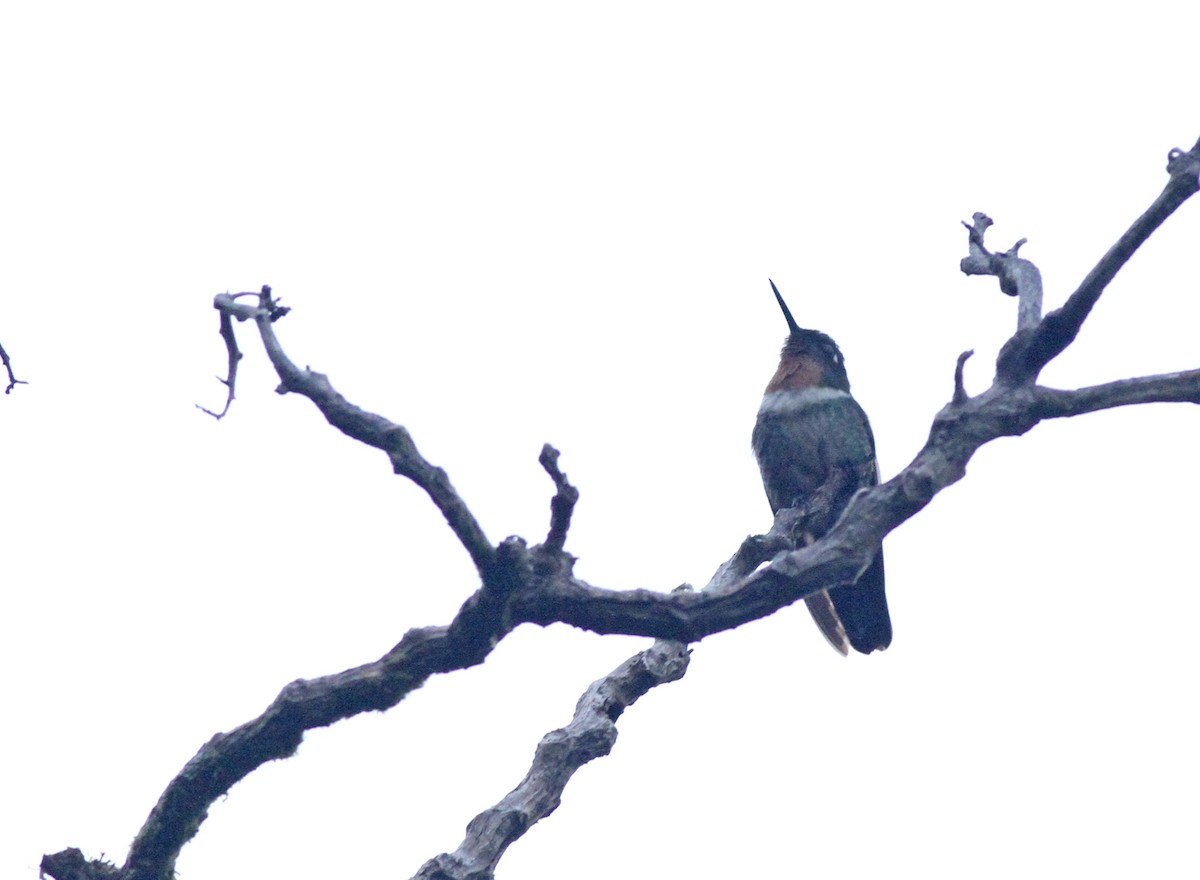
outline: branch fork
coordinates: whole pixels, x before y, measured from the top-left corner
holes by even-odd
[[[43,858],[43,873],[58,880],[165,880],[179,852],[203,822],[209,804],[263,763],[293,754],[305,732],[363,712],[390,709],[432,675],[481,663],[503,636],[522,623],[566,623],[591,631],[653,637],[656,643],[592,685],[582,697],[571,724],[544,737],[525,780],[505,798],[472,820],[462,847],[428,862],[417,875],[425,880],[490,877],[508,844],[557,807],[562,789],[576,768],[611,749],[619,714],[652,687],[681,677],[687,668],[687,644],[768,615],[816,591],[854,580],[887,534],[923,508],[940,491],[962,478],[975,451],[994,438],[1024,434],[1042,420],[1155,401],[1200,402],[1200,370],[1127,379],[1072,391],[1037,386],[1038,372],[1069,345],[1106,286],[1139,246],[1180,205],[1200,188],[1200,141],[1189,151],[1170,151],[1170,178],[1165,190],[1101,260],[1061,308],[1020,327],[999,354],[993,386],[975,397],[966,395],[961,374],[969,351],[958,357],[953,398],[935,418],[927,442],[908,466],[886,483],[858,492],[825,535],[808,546],[795,547],[795,533],[816,509],[777,518],[768,535],[748,537],[702,591],[607,590],[573,576],[570,556],[563,550],[578,493],[558,467],[558,453],[547,445],[539,459],[556,486],[546,541],[530,549],[517,537],[493,546],[442,470],[425,461],[405,428],[347,402],[321,373],[299,369],[285,356],[272,327],[285,313],[265,286],[260,294],[221,294],[215,299],[229,356],[228,397],[222,417],[233,398],[238,352],[231,320],[253,321],[280,379],[280,391],[308,397],[330,423],[351,437],[386,452],[394,470],[424,488],[476,565],[481,584],[448,625],[411,629],[383,658],[359,667],[287,686],[261,716],[228,733],[213,737],[170,783],[133,844],[121,869],[68,850]],[[988,252],[983,239],[991,219],[978,213],[970,226],[964,273],[996,275],[1005,294],[1041,282],[1036,267],[1016,255],[1020,243],[1001,255]]]

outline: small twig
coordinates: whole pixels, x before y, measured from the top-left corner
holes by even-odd
[[[813,537],[825,533],[841,510],[846,489],[852,485],[859,485],[858,476],[842,468],[833,468],[825,481],[801,507],[781,508],[776,514],[770,530],[765,534],[748,536],[729,559],[719,567],[702,591],[706,594],[725,594],[737,589],[743,580],[762,564],[782,552],[787,552],[812,543]]]
[[[556,554],[562,552],[570,525],[574,507],[579,498],[578,489],[571,484],[558,465],[559,451],[549,444],[545,444],[539,456],[539,462],[553,480],[556,490],[551,500],[551,519],[549,531],[543,545],[543,549]]]
[[[29,384],[25,381],[16,379],[11,364],[10,357],[0,344],[0,361],[6,369],[9,381],[4,393],[9,395],[16,385],[21,384]]]
[[[962,223],[969,233],[969,254],[960,261],[960,270],[967,275],[992,275],[999,279],[1001,289],[1006,295],[1018,297],[1018,330],[1034,326],[1040,320],[1043,294],[1040,273],[1035,264],[1018,256],[1019,249],[1028,240],[1022,238],[1007,251],[999,254],[989,252],[984,243],[984,235],[993,222],[989,217],[981,212],[975,212],[972,224]]]
[[[759,566],[779,553],[794,548],[794,543],[790,537],[793,530],[790,523],[786,523],[777,516],[770,531],[763,535],[751,535],[745,538],[731,557],[719,567],[712,577],[703,592],[717,595],[731,593],[741,584],[742,580]]]
[[[954,376],[954,393],[952,399],[952,404],[958,406],[966,402],[969,398],[964,386],[964,367],[967,360],[974,354],[974,350],[968,350],[963,352],[958,356]]]
[[[228,356],[227,378],[218,378],[228,389],[225,405],[219,413],[196,404],[197,409],[219,420],[227,414],[235,396],[235,387],[238,364],[243,356],[238,346],[231,318],[235,318],[239,321],[253,320],[264,314],[273,322],[287,314],[291,310],[270,300],[271,287],[265,284],[260,293],[221,294],[214,298],[214,307],[220,313],[220,325],[219,332],[226,345]],[[238,303],[239,298],[256,297],[260,304],[258,308]]]
[[[703,590],[706,594],[719,595],[730,594],[738,588],[742,581],[760,565],[774,557],[778,553],[793,549],[795,545],[792,536],[794,529],[794,521],[777,515],[771,529],[764,535],[751,535],[745,538],[731,557],[719,567]],[[783,509],[780,513],[790,512],[790,509]]]
[[[88,860],[78,848],[69,848],[58,853],[43,856],[39,867],[41,877],[47,876],[61,880],[121,880],[121,871],[117,866],[103,859]]]
[[[967,254],[958,265],[966,275],[986,275],[990,266],[991,252],[983,245],[983,238],[994,221],[982,211],[976,211],[971,216],[971,223],[962,220],[962,226],[967,227]],[[969,260],[972,270],[967,272],[967,264]]]
[[[235,387],[238,364],[243,355],[238,347],[231,317],[227,311],[221,311],[219,332],[226,345],[228,358],[227,377],[223,379],[218,378],[227,388],[227,396],[224,406],[219,413],[197,404],[197,408],[218,420],[222,419],[228,412],[235,396]]]

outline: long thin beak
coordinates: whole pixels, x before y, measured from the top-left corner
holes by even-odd
[[[789,326],[791,332],[794,333],[801,329],[795,321],[773,280],[769,279],[774,294],[784,314]]]

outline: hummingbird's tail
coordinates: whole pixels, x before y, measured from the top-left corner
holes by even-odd
[[[885,596],[883,558],[881,550],[872,563],[855,584],[843,586],[811,595],[805,600],[810,612],[822,633],[834,648],[845,656],[850,646],[864,654],[886,649],[892,641],[892,629]]]

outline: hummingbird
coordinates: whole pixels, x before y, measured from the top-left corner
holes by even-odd
[[[752,435],[752,445],[773,514],[784,508],[803,507],[840,468],[848,475],[833,503],[832,520],[836,520],[857,490],[880,482],[874,440],[867,415],[852,396],[842,353],[832,338],[821,332],[799,327],[775,284],[769,282],[788,324],[789,334],[781,352],[779,366],[765,390]],[[864,654],[888,648],[893,637],[885,593],[882,547],[856,582],[824,590],[806,597],[806,603],[824,637],[844,656],[850,647]],[[805,544],[814,542],[827,529],[804,535]]]

